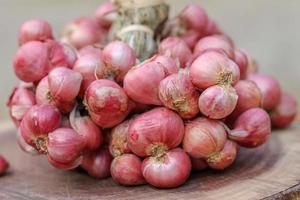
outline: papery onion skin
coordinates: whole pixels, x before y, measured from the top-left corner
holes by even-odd
[[[32,89],[27,87],[21,86],[15,88],[14,89],[7,103],[8,108],[9,106],[10,115],[13,121],[18,128],[24,116],[29,109],[36,104],[35,95]]]
[[[0,176],[4,174],[5,174],[9,167],[9,164],[4,157],[0,155]]]
[[[218,121],[205,118],[198,118],[185,124],[185,135],[183,141],[183,149],[191,156],[195,158],[200,158],[205,160],[210,157],[213,153],[221,151],[224,147],[227,138],[227,134],[222,124]]]
[[[174,112],[166,108],[159,107],[147,112],[140,115],[135,118],[131,123],[129,127],[129,132],[127,136],[127,141],[130,149],[137,155],[141,157],[152,156],[159,154],[163,151],[168,149],[172,149],[178,146],[182,141],[184,134],[184,125],[182,119]]]
[[[115,41],[110,43],[103,49],[103,60],[105,63],[105,68],[103,73],[102,76],[98,75],[99,78],[114,80],[119,83],[123,83],[123,81],[124,77],[129,70],[135,65],[137,57],[133,49],[127,44],[123,42],[119,41]]]
[[[129,107],[129,99],[122,88],[116,83],[112,81],[106,80],[100,79],[102,80],[97,80],[92,83],[88,88],[85,94],[85,99],[84,101],[88,111],[93,121],[98,125],[103,128],[110,128],[122,122],[130,112]]]
[[[182,118],[189,119],[194,118],[199,112],[198,102],[199,96],[198,92],[189,79],[188,75],[182,74],[173,74],[164,79],[160,82],[159,91],[159,97],[162,103],[167,107],[179,113]]]
[[[264,109],[269,111],[273,109],[279,104],[281,96],[281,90],[279,82],[274,78],[272,76],[266,75],[257,74],[253,74],[249,76],[248,79],[251,80],[257,84],[262,93],[262,106]]]
[[[158,188],[175,188],[185,183],[189,177],[191,172],[191,161],[188,155],[180,148],[176,148],[167,152],[161,157],[152,157],[146,158],[143,162],[142,167],[142,171],[143,175],[148,183]]]
[[[181,39],[178,37],[168,37],[161,42],[159,49],[159,53],[164,54],[170,54],[174,59],[178,59],[179,62],[182,68],[183,68],[187,67],[185,65],[187,61],[188,61],[190,56],[192,56],[192,53],[190,49],[186,43]]]
[[[53,69],[48,76],[48,80],[50,92],[53,98],[58,101],[62,102],[70,102],[74,101],[79,93],[81,85],[82,79],[82,75],[79,73],[73,70],[63,67]]]
[[[271,121],[269,116],[267,112],[264,110],[260,108],[253,108],[248,110],[238,117],[238,118],[234,124],[234,129],[230,132],[229,133],[229,138],[234,141],[236,142],[243,147],[254,148],[259,146],[266,142],[271,132]]]
[[[81,151],[83,150],[84,144],[84,139],[74,130],[70,128],[59,128],[54,131],[49,133],[48,136],[47,147],[48,157],[52,160],[57,162],[60,163],[66,164],[71,163],[78,159],[81,155]]]
[[[194,61],[190,67],[190,77],[193,84],[199,89],[205,89],[211,86],[218,85],[216,84],[225,85],[235,85],[240,78],[240,74],[238,66],[223,53],[219,51],[209,50],[204,52]]]
[[[281,97],[280,102],[274,110],[270,112],[272,126],[276,128],[283,128],[287,127],[295,120],[297,113],[297,103],[296,99],[292,96],[284,92],[283,92]]]
[[[71,122],[71,125],[74,130],[83,138],[84,144],[84,150],[87,151],[94,151],[98,149],[103,143],[103,135],[101,129],[93,122],[89,116],[81,116],[79,117],[75,117],[74,121]]]
[[[208,158],[207,162],[210,168],[217,170],[223,170],[227,168],[232,165],[235,160],[237,156],[237,151],[238,151],[236,143],[229,140],[227,140],[225,144],[223,149],[219,152],[217,152]]]
[[[227,56],[231,59],[234,59],[235,57],[234,50],[234,46],[232,43],[226,36],[222,35],[211,35],[213,36],[208,36],[203,38],[200,40],[199,40],[194,49],[194,53],[198,53],[203,52],[210,49],[213,50],[221,50],[225,52]]]
[[[107,148],[102,148],[98,150],[85,155],[83,157],[82,168],[91,176],[100,179],[106,178],[110,176],[110,169],[113,158],[110,154]]]
[[[129,147],[127,142],[127,138],[129,127],[131,120],[126,120],[112,129],[111,131],[109,145],[109,150],[112,156],[115,157],[120,156],[123,154],[131,153],[131,151]]]
[[[27,21],[22,24],[20,29],[18,38],[20,46],[30,41],[41,41],[41,42],[45,41],[49,39],[53,39],[52,27],[51,26],[47,21],[40,19],[33,19]]]
[[[235,90],[235,89],[230,86],[224,87],[216,85],[208,88],[200,95],[198,105],[199,103],[199,108],[201,113],[208,117],[212,119],[221,119],[225,118],[231,114],[234,110],[237,104],[238,98],[238,96]]]
[[[34,147],[43,154],[47,151],[45,145],[45,138],[47,137],[48,133],[53,131],[54,130],[60,125],[61,117],[61,116],[58,110],[54,106],[48,105],[36,105],[31,108],[26,114],[23,119],[20,126],[21,135],[22,135],[26,143]]]
[[[111,165],[111,174],[113,179],[118,183],[122,185],[129,186],[131,186],[142,185],[146,183],[144,178],[143,177],[141,167],[142,169],[142,162],[140,158],[133,154],[124,154],[115,158],[114,159]]]
[[[21,46],[15,56],[14,61],[14,69],[15,73],[19,79],[25,82],[33,82],[41,80],[43,77],[47,75],[50,64],[48,58],[49,58],[49,54],[47,45],[41,42],[35,41],[31,41]]]
[[[155,62],[149,62],[142,64],[133,68],[129,71],[125,77],[124,82],[124,89],[126,93],[131,99],[135,101],[143,104],[158,105],[162,104],[159,99],[158,94],[158,89],[160,81],[164,79],[167,75],[167,74],[162,64]]]

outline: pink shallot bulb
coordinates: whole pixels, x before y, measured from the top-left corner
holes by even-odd
[[[63,32],[62,33],[62,41],[67,43],[71,45],[77,49],[80,49],[88,45],[92,45],[97,43],[101,41],[101,39],[103,36],[101,29],[97,23],[96,20],[86,17],[80,17],[67,24],[64,28]]]
[[[198,5],[196,4],[189,4],[181,11],[178,17],[182,22],[188,29],[192,29],[199,32],[203,32],[207,26],[208,20],[208,16],[205,10]]]
[[[82,79],[82,75],[79,73],[73,70],[64,67],[60,67],[54,69],[49,73],[48,78],[50,92],[53,98],[59,101],[70,102],[74,101],[79,93],[81,85]]]
[[[198,158],[189,157],[191,158],[192,168],[192,170],[196,172],[198,171],[202,171],[208,168],[208,164],[207,163],[204,159]]]
[[[159,156],[146,158],[143,162],[142,167],[142,173],[147,182],[152,185],[158,188],[174,188],[179,186],[185,183],[189,177],[191,172],[191,161],[188,155],[180,148],[176,148],[166,152],[163,155]]]
[[[113,18],[112,14],[116,12],[116,8],[114,4],[112,2],[106,1],[108,2],[105,2],[98,7],[95,13],[95,17],[99,25],[105,28],[109,28],[112,24],[113,22]]]
[[[85,51],[80,51],[79,54],[80,55],[73,68],[74,71],[79,72],[82,76],[82,81],[81,88],[79,94],[80,97],[83,97],[85,92],[91,83],[97,79],[97,75],[96,74],[97,70],[104,69],[105,65],[103,61],[102,52],[99,48],[99,50],[95,48],[90,47],[88,48],[81,49]]]
[[[128,145],[132,152],[141,157],[154,156],[158,156],[165,153],[165,151],[175,148],[181,143],[184,135],[184,125],[182,119],[174,112],[166,108],[160,107],[144,113],[136,117],[130,124],[128,133],[127,138]]]
[[[233,130],[228,133],[230,139],[238,143],[239,145],[250,148],[254,148],[264,144],[271,132],[271,121],[269,116],[267,112],[264,110],[260,108],[253,108],[248,110],[238,117],[239,118],[235,121]]]
[[[205,31],[205,35],[207,36],[216,35],[222,35],[223,33],[222,31],[216,22],[209,18],[208,21]]]
[[[198,92],[189,79],[188,75],[182,74],[173,74],[164,79],[160,82],[159,89],[159,97],[162,103],[167,107],[179,113],[180,117],[187,119],[194,118],[199,112],[198,102],[199,96]]]
[[[46,21],[41,19],[31,19],[33,20],[29,20],[23,23],[19,31],[19,44],[20,46],[30,41],[41,41],[41,42],[45,41],[49,39],[53,39],[52,28],[50,24]]]
[[[200,55],[192,64],[190,68],[190,78],[193,84],[199,89],[206,89],[211,86],[218,85],[234,85],[239,80],[240,76],[240,72],[238,66],[223,53],[218,51],[210,50]]]
[[[25,115],[21,123],[20,128],[20,132],[26,143],[37,149],[40,153],[47,153],[47,139],[48,133],[49,133],[55,130],[60,124],[61,120],[61,116],[58,110],[54,106],[48,105],[36,105],[31,108]]]
[[[179,67],[175,60],[171,56],[165,55],[155,54],[157,55],[154,55],[151,59],[150,57],[149,61],[153,61],[158,62],[163,66],[168,75],[177,73],[179,69]]]
[[[111,165],[111,174],[113,179],[118,183],[122,185],[129,186],[131,186],[142,185],[146,183],[142,173],[142,162],[140,158],[133,154],[125,154],[114,158],[114,159]]]
[[[248,67],[249,63],[248,64],[248,59],[247,54],[242,50],[239,49],[235,50],[235,61],[238,66],[240,70],[240,78],[243,80],[247,78]]]
[[[238,101],[235,109],[231,115],[230,116],[230,120],[234,120],[241,114],[247,110],[252,108],[256,108],[261,106],[262,102],[262,95],[260,90],[256,84],[252,81],[248,80],[240,80],[234,87],[237,93],[238,97]]]
[[[127,44],[123,42],[119,41],[115,41],[110,43],[104,48],[103,53],[103,60],[105,64],[105,66],[103,70],[97,70],[97,77],[100,79],[107,79],[114,80],[119,83],[123,83],[123,81],[124,77],[129,70],[135,65],[136,61],[137,60],[136,55],[132,48]]]
[[[194,53],[199,53],[203,52],[207,50],[220,50],[225,52],[227,56],[231,59],[233,59],[235,58],[234,49],[234,45],[233,45],[231,40],[225,36],[223,35],[212,35],[214,36],[209,36],[205,37],[200,40],[199,40],[194,49]]]
[[[66,114],[72,111],[75,105],[75,100],[70,102],[60,101],[54,98],[50,92],[49,82],[48,79],[48,75],[41,80],[37,86],[36,91],[36,101],[38,105],[45,104],[52,105],[58,108],[60,112]]]
[[[111,175],[110,170],[111,165],[113,158],[110,154],[107,148],[102,148],[100,149],[95,151],[87,154],[83,156],[83,160],[81,166],[90,176],[100,179],[106,178],[110,176]]]
[[[5,174],[9,167],[9,163],[7,161],[4,157],[0,155],[0,176],[4,174]]]
[[[232,165],[235,160],[237,156],[238,150],[237,144],[235,142],[228,140],[227,140],[225,144],[223,149],[219,152],[217,152],[210,156],[207,162],[210,168],[217,170],[223,170],[226,168],[227,168]]]
[[[189,49],[194,49],[194,48],[196,45],[198,41],[201,36],[197,31],[190,29],[192,30],[188,30],[187,32],[180,36],[180,38],[191,48]]]
[[[198,103],[199,107],[201,113],[208,117],[212,119],[221,119],[225,118],[231,114],[234,110],[237,104],[238,100],[238,96],[234,88],[230,86],[223,86],[215,85],[217,86],[212,86],[208,88],[200,95]]]
[[[46,143],[47,152],[48,158],[49,159],[55,163],[55,162],[68,165],[75,162],[75,161],[81,157],[81,153],[83,149],[84,145],[83,139],[77,132],[70,128],[59,128],[54,131],[49,133],[48,136]]]
[[[200,158],[206,160],[213,156],[216,152],[220,152],[223,149],[227,139],[227,135],[226,131],[221,122],[216,120],[212,120],[205,118],[198,118],[186,123],[185,130],[185,135],[183,141],[183,148],[188,154],[194,158]]]
[[[73,68],[74,65],[77,59],[77,53],[75,49],[67,44],[62,43],[57,41],[51,40],[49,40],[45,42],[48,46],[49,52],[49,59],[51,64],[49,70],[48,68],[48,72],[57,67],[59,67],[63,66],[69,68]]]
[[[116,83],[112,81],[108,80],[100,79],[102,80],[97,80],[92,83],[91,84],[86,91],[84,99],[85,105],[93,121],[98,125],[103,128],[110,128],[122,122],[130,112],[129,107],[129,99],[126,94],[124,90]]]
[[[110,136],[109,146],[109,150],[112,156],[115,157],[120,156],[127,153],[131,153],[131,151],[128,145],[127,138],[128,133],[129,129],[129,125],[131,121],[132,120],[126,120],[112,129]]]
[[[190,49],[186,43],[181,39],[178,37],[168,37],[161,42],[159,49],[159,53],[164,54],[170,54],[174,59],[178,59],[179,62],[182,68],[184,68],[186,67],[186,63],[192,55],[192,53]]]
[[[27,43],[20,47],[14,59],[14,67],[15,73],[19,79],[25,82],[34,82],[39,81],[45,76],[46,76],[51,65],[49,61],[49,52],[48,47],[45,43],[34,41],[32,41]]]
[[[19,86],[14,89],[7,103],[8,108],[9,106],[10,115],[12,119],[17,127],[19,126],[24,116],[30,108],[36,104],[35,95],[32,89],[27,87],[21,86]]]
[[[145,62],[138,66],[132,68],[126,75],[124,79],[124,89],[126,93],[131,99],[135,101],[143,104],[158,105],[162,104],[159,99],[158,95],[159,85],[162,80],[168,75],[163,65],[157,62],[151,61],[153,62]]]
[[[270,112],[271,119],[272,125],[273,126],[277,128],[284,128],[288,126],[295,120],[297,113],[297,103],[296,99],[292,96],[286,93],[283,93],[281,96],[280,102],[279,103],[275,109]]]
[[[261,90],[262,96],[262,108],[269,111],[274,109],[280,102],[281,94],[281,90],[279,82],[274,78],[273,77],[268,75],[253,74],[249,76],[248,79],[251,80],[256,83],[260,90]]]

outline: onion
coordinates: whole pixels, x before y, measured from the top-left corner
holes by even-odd
[[[204,170],[208,168],[208,164],[207,163],[204,159],[198,158],[196,158],[190,157],[192,165],[192,170],[195,171],[200,171]]]
[[[194,48],[196,45],[198,41],[201,36],[199,32],[191,29],[192,30],[186,30],[188,31],[179,37],[188,45],[190,49],[194,49]]]
[[[133,68],[129,71],[125,77],[124,82],[124,89],[128,96],[133,100],[140,103],[144,104],[161,105],[158,95],[158,89],[160,81],[164,79],[167,75],[163,65],[157,62],[147,62]]]
[[[99,25],[105,28],[109,28],[112,24],[113,23],[112,14],[116,12],[116,8],[114,4],[111,2],[104,2],[104,3],[100,5],[97,9],[95,13],[95,17]]]
[[[186,63],[189,59],[190,56],[192,56],[192,53],[190,49],[186,43],[181,39],[178,37],[168,37],[161,42],[159,49],[159,53],[164,54],[168,54],[170,53],[173,58],[178,60],[181,66],[182,67],[184,68]]]
[[[33,19],[25,22],[22,25],[19,32],[19,44],[20,46],[30,41],[45,41],[49,39],[53,39],[52,28],[50,24],[46,21],[41,19]]]
[[[226,36],[222,35],[211,35],[213,36],[208,36],[201,39],[196,45],[194,49],[194,53],[198,53],[203,52],[207,50],[221,50],[225,52],[227,56],[231,59],[234,59],[235,54],[234,53],[234,45],[233,45],[231,40]]]
[[[151,61],[159,62],[164,68],[168,75],[174,74],[178,72],[179,71],[179,67],[176,62],[173,58],[167,55],[161,55],[157,54],[153,56],[150,60]]]
[[[271,110],[275,108],[280,102],[281,94],[281,89],[278,81],[272,77],[268,75],[263,75],[253,74],[249,76],[249,80],[251,80],[255,82],[261,91],[262,93],[262,107],[266,110]]]
[[[100,179],[106,178],[110,176],[110,171],[111,163],[113,159],[109,152],[107,148],[102,148],[100,149],[83,156],[82,167],[90,176]]]
[[[142,160],[133,154],[124,154],[124,155],[114,158],[114,159],[111,165],[111,174],[113,179],[118,183],[122,185],[131,186],[140,185],[145,184],[145,181],[143,177],[141,169],[142,165]]]
[[[260,108],[253,108],[248,110],[241,115],[239,116],[234,125],[234,129],[228,133],[231,140],[236,141],[239,145],[250,148],[254,148],[259,146],[263,144],[267,139],[271,132],[271,121],[269,116],[267,112]]]
[[[277,128],[284,128],[288,126],[295,120],[297,113],[297,103],[296,99],[292,96],[286,93],[283,93],[281,97],[280,101],[276,108],[270,113],[272,125],[273,126]]]
[[[218,170],[223,170],[226,168],[227,168],[232,165],[232,164],[235,160],[237,155],[237,145],[236,143],[229,140],[227,140],[225,144],[223,149],[219,152],[217,152],[210,156],[207,162],[210,168]]]
[[[238,98],[238,96],[235,90],[235,89],[230,86],[226,87],[222,86],[212,86],[207,89],[200,95],[198,105],[199,103],[199,108],[201,113],[208,117],[212,119],[221,119],[225,118],[231,114],[234,110],[237,104]]]
[[[127,138],[129,127],[131,120],[126,120],[112,129],[110,136],[109,146],[109,150],[112,156],[115,157],[120,156],[124,154],[131,153],[131,151],[129,147],[127,142]]]
[[[47,75],[49,67],[50,67],[48,46],[41,42],[33,41],[27,43],[20,47],[14,59],[14,69],[16,74],[20,80],[27,82],[33,82],[41,80],[43,77]]]
[[[245,50],[236,49],[234,53],[235,53],[235,61],[239,68],[240,72],[240,77],[241,79],[245,79],[247,78],[248,66],[249,66],[247,54],[243,51]]]
[[[85,94],[84,102],[89,113],[93,121],[98,125],[103,128],[110,128],[118,124],[123,121],[130,112],[129,107],[129,100],[123,89],[118,85],[114,82],[107,80],[96,80],[89,86]]]
[[[161,188],[174,188],[184,184],[190,175],[191,171],[191,162],[189,157],[182,149],[176,148],[165,153],[164,155],[156,157],[151,157],[147,158],[143,161],[142,168],[142,172],[144,177],[148,183],[156,187]]]
[[[138,116],[132,121],[129,128],[129,132],[127,136],[127,141],[130,149],[137,155],[141,157],[152,156],[157,156],[162,153],[169,149],[172,149],[178,146],[182,141],[184,134],[184,125],[182,120],[177,114],[172,111],[165,108],[156,108],[152,110]]]
[[[14,88],[14,89],[7,103],[8,108],[9,106],[10,115],[12,119],[17,127],[19,126],[24,116],[29,109],[36,104],[35,97],[35,95],[31,88],[26,87],[22,86],[21,86]]]
[[[221,122],[216,120],[212,120],[205,118],[198,118],[185,124],[185,135],[183,141],[183,148],[188,154],[194,158],[200,158],[205,160],[211,157],[214,153],[219,152],[223,149],[226,142],[227,136],[226,131]]]
[[[4,157],[0,155],[0,176],[4,174],[5,174],[9,167],[9,164]]]
[[[74,101],[77,96],[79,93],[81,85],[82,78],[81,74],[70,69],[63,67],[53,69],[48,76],[48,80],[50,92],[53,98],[59,101],[70,102]]]
[[[195,117],[199,113],[199,109],[198,104],[199,94],[194,87],[189,79],[188,75],[180,74],[174,74],[169,76],[160,82],[159,91],[159,97],[162,103],[167,107],[179,113],[182,118],[189,119]]]
[[[101,39],[103,36],[101,30],[96,21],[96,20],[86,17],[80,17],[67,24],[64,28],[63,32],[62,33],[62,41],[67,43],[73,46],[77,49],[80,49],[88,45],[91,45],[101,41]]]
[[[46,142],[47,144],[47,137],[48,133],[54,131],[60,124],[61,117],[59,112],[54,106],[48,105],[36,105],[31,108],[25,115],[21,123],[20,128],[20,132],[26,143],[32,146],[37,149],[40,153],[46,153],[47,151]]]
[[[233,85],[239,80],[240,76],[239,68],[233,61],[229,59],[222,53],[218,51],[210,50],[201,54],[193,63],[190,68],[190,77],[193,84],[199,89],[205,89],[211,86],[219,84],[220,85]]]
[[[222,35],[223,33],[219,26],[218,26],[216,22],[209,18],[208,21],[205,31],[205,35],[209,36],[214,35]]]
[[[196,4],[189,4],[180,12],[179,16],[178,16],[188,29],[193,29],[197,31],[205,30],[206,27],[208,22],[208,16],[205,10]]]
[[[114,80],[119,83],[123,83],[123,81],[124,77],[129,70],[135,65],[136,61],[136,55],[132,48],[127,44],[123,42],[117,41],[115,41],[110,43],[104,48],[103,53],[103,60],[105,63],[105,67],[102,72],[102,70],[98,70],[97,73],[98,78],[102,78],[107,79]]]

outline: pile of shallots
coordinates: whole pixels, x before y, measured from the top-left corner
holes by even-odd
[[[68,170],[81,167],[90,175],[97,178],[105,178],[111,176],[119,184],[128,186],[139,185],[148,183],[159,188],[171,188],[179,186],[186,182],[192,172],[206,169],[223,170],[232,165],[237,156],[239,147],[255,148],[265,143],[271,132],[271,126],[278,128],[285,128],[295,119],[297,106],[294,98],[282,91],[277,80],[268,75],[259,74],[254,60],[243,50],[236,48],[234,43],[198,5],[190,4],[174,18],[167,22],[157,53],[145,61],[138,60],[136,54],[128,44],[120,41],[108,41],[108,35],[113,19],[112,15],[115,11],[115,4],[105,3],[98,8],[95,16],[78,18],[65,26],[61,41],[54,39],[51,26],[45,21],[37,19],[24,22],[19,33],[19,47],[14,60],[14,69],[17,76],[22,82],[13,92],[8,103],[11,117],[19,129],[17,137],[20,147],[28,153],[46,156],[50,164],[57,168]]]

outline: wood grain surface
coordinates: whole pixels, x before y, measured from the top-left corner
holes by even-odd
[[[175,189],[167,190],[159,190],[147,185],[138,187],[123,187],[113,182],[111,178],[100,180],[94,179],[79,171],[72,171],[68,172],[55,169],[49,166],[45,158],[31,156],[21,152],[15,141],[15,134],[16,130],[1,127],[0,136],[0,152],[6,156],[11,164],[11,167],[8,173],[0,178],[0,200],[11,200],[16,199],[21,200],[70,199],[74,200],[119,199],[202,199],[209,200],[220,199],[225,200],[264,199],[268,200],[275,199],[297,199],[300,189],[299,185],[300,175],[300,123],[297,123],[287,130],[283,131],[274,131],[271,136],[267,144],[257,149],[241,149],[238,159],[232,167],[224,172],[206,171],[199,173],[193,174],[188,182],[183,186]]]

